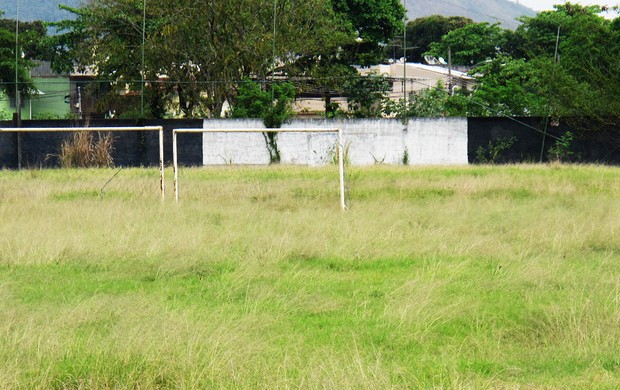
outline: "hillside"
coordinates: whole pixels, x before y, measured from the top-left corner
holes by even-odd
[[[59,9],[59,4],[63,4],[68,6],[75,7],[82,3],[82,0],[47,0],[43,1],[39,0],[19,0],[19,16],[20,20],[28,21],[39,20],[52,22],[69,18],[71,15],[69,12]],[[17,0],[8,0],[0,2],[0,11],[4,12],[3,18],[15,19],[17,10],[16,3]]]
[[[514,18],[524,15],[535,15],[534,11],[526,7],[508,0],[445,0],[441,1],[433,0],[405,0],[409,20],[421,17],[436,14],[447,16],[465,16],[477,21],[485,21],[493,23],[500,22],[505,28],[514,28],[518,25]],[[78,6],[83,0],[20,0],[20,19],[30,21],[35,20],[54,21],[63,20],[71,15],[67,12],[59,9],[57,5],[62,4],[73,6]],[[4,17],[14,19],[16,14],[16,0],[10,0],[0,3],[0,10],[5,12]]]
[[[468,17],[477,22],[499,23],[505,28],[515,29],[519,23],[514,19],[524,15],[533,16],[536,14],[533,10],[524,6],[508,0],[445,0],[441,1],[431,0],[405,0],[409,20],[436,14],[446,16],[463,16]]]

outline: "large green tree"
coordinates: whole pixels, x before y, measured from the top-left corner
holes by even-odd
[[[373,84],[373,80],[355,80],[360,77],[353,65],[366,66],[379,63],[386,58],[384,47],[403,28],[404,8],[399,0],[332,0],[328,2],[331,6],[333,14],[330,18],[334,20],[329,30],[325,30],[318,45],[311,47],[304,47],[296,61],[288,66],[285,72],[301,81],[300,88],[302,92],[311,92],[323,97],[325,104],[325,115],[331,117],[337,114],[339,108],[337,104],[332,102],[332,97],[345,94],[346,85]]]
[[[583,6],[567,3],[533,17],[521,18],[522,23],[516,31],[502,30],[497,25],[471,24],[450,32],[442,37],[441,41],[433,43],[429,54],[445,56],[450,47],[454,64],[473,65],[470,74],[478,80],[472,92],[460,93],[447,101],[454,103],[458,101],[468,115],[481,116],[510,115],[563,117],[567,120],[586,117],[588,123],[614,124],[620,108],[620,24],[618,19],[611,21],[600,16],[601,6]]]
[[[519,44],[516,54],[529,61],[538,61],[541,81],[546,87],[546,94],[549,100],[549,114],[557,116],[585,116],[602,119],[611,116],[617,116],[620,109],[620,40],[619,18],[612,22],[600,16],[601,6],[583,6],[567,3],[562,5],[556,5],[554,10],[539,13],[536,17],[522,19],[522,25],[516,30],[516,38]]]
[[[174,96],[177,106],[186,116],[205,115],[218,116],[225,100],[234,103],[241,80],[247,77],[266,80],[271,79],[278,69],[296,61],[304,53],[322,48],[336,48],[329,37],[336,28],[333,10],[325,0],[248,0],[226,1],[198,0],[159,0],[147,2],[144,35],[144,68],[142,64],[143,2],[131,0],[92,0],[80,8],[70,9],[76,16],[75,20],[62,22],[57,25],[63,32],[52,39],[51,45],[55,51],[55,65],[67,68],[74,66],[94,69],[99,77],[123,88],[128,85],[136,90],[141,87],[142,71],[147,82],[146,88],[151,116],[161,116],[161,107]]]
[[[352,32],[355,40],[344,45],[344,50],[349,64],[368,65],[375,64],[383,60],[385,56],[382,47],[393,39],[399,33],[403,31],[403,21],[405,14],[405,10],[400,0],[331,0],[333,9],[339,19],[341,26],[346,28]]]
[[[418,18],[408,22],[406,26],[406,43],[407,47],[406,54],[408,62],[424,62],[424,53],[430,50],[431,43],[435,42],[439,42],[444,35],[453,30],[464,27],[465,25],[473,23],[472,19],[458,16],[451,16],[447,17],[440,15],[433,15],[428,17]],[[394,59],[403,58],[403,39],[402,34],[397,34],[395,39],[387,45],[387,55]]]
[[[438,57],[448,58],[448,51],[451,51],[452,62],[457,65],[474,65],[495,57],[501,53],[507,42],[507,37],[505,31],[497,24],[491,24],[485,22],[466,24],[464,27],[453,30],[444,35],[440,41],[431,43],[430,48],[427,54]]]
[[[18,90],[22,97],[28,96],[34,89],[30,76],[30,70],[34,65],[31,59],[36,52],[39,33],[37,33],[33,23],[25,24],[20,23],[20,27],[24,27],[24,33],[19,35],[19,38],[16,43],[15,26],[15,20],[0,19],[0,92],[2,92],[10,98],[15,99]],[[16,89],[16,80],[18,83],[19,89]],[[40,28],[40,23],[36,25]]]

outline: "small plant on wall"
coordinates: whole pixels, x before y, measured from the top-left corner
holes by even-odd
[[[499,162],[499,160],[504,152],[512,147],[512,145],[517,141],[515,136],[508,138],[506,137],[495,140],[489,141],[487,147],[479,146],[476,152],[476,162],[483,164],[495,164]]]
[[[554,145],[549,148],[548,153],[548,157],[549,161],[554,162],[565,162],[570,161],[571,158],[575,156],[575,154],[572,150],[573,143],[574,139],[572,132],[568,131],[564,135],[557,139]]]
[[[270,89],[262,88],[260,84],[246,79],[241,85],[239,89],[236,102],[231,111],[231,117],[236,118],[262,118],[266,128],[279,128],[293,115],[292,104],[295,97],[295,88],[291,83],[287,82],[271,85]],[[277,133],[273,132],[263,132],[266,146],[269,153],[271,163],[279,163],[281,158],[277,142]]]

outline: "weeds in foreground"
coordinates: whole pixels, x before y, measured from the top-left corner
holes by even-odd
[[[104,133],[98,132],[96,135],[92,132],[74,132],[71,137],[62,143],[60,152],[58,157],[62,168],[108,167],[113,166],[113,160],[112,155],[114,139],[112,133]]]

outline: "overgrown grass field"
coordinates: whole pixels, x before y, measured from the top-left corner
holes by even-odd
[[[179,205],[174,202],[169,178],[167,200],[160,201],[157,170],[127,168],[114,177],[114,169],[0,171],[0,388],[339,388],[423,388],[620,389],[620,168],[595,166],[527,165],[436,168],[388,167],[351,168],[347,174],[349,212],[339,210],[336,168],[304,169],[290,167],[182,169]]]

